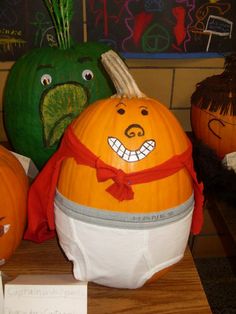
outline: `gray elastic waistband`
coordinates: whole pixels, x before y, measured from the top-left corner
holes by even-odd
[[[57,191],[55,198],[55,205],[61,210],[68,216],[77,220],[98,225],[113,227],[132,229],[144,229],[153,228],[157,226],[168,224],[179,220],[188,215],[192,211],[194,204],[194,200],[193,195],[185,202],[178,206],[164,211],[141,214],[139,213],[130,213],[118,212],[107,210],[98,209],[82,205],[69,200],[63,196]]]

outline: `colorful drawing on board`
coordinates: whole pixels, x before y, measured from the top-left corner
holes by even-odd
[[[157,57],[161,54],[192,53],[224,53],[236,51],[236,32],[233,23],[236,12],[236,0],[230,0],[102,0],[74,0],[75,12],[71,27],[72,36],[76,42],[89,41],[97,41],[106,43],[127,57],[137,56],[146,57],[152,55]],[[50,17],[44,6],[44,0],[1,0],[0,11],[0,61],[15,60],[23,54],[35,47],[56,46],[55,34]]]
[[[125,0],[121,1],[113,0],[109,1],[105,0],[88,0],[86,3],[88,29],[88,40],[96,40],[108,43],[115,49],[122,53],[152,54],[167,53],[210,52],[229,52],[233,50],[233,43],[235,43],[235,36],[233,32],[233,16],[236,12],[233,4],[233,0],[213,0],[209,1],[203,0],[177,0],[173,1],[165,0]]]
[[[35,46],[37,47],[41,47],[47,45],[51,47],[53,47],[57,46],[57,43],[54,28],[46,12],[40,11],[36,11],[32,21],[30,21],[30,24],[35,30],[33,41]]]
[[[17,0],[13,1],[9,0],[2,0],[0,12],[0,56],[4,53],[16,58],[28,50],[35,47],[39,47],[43,45],[50,46],[55,42],[52,40],[53,34],[48,37],[47,28],[52,29],[52,23],[50,19],[43,3],[43,0],[38,2],[36,7],[35,2],[24,0]]]
[[[223,42],[228,37],[230,40],[232,37],[233,23],[233,19],[226,18],[231,11],[233,11],[231,3],[224,1],[211,1],[202,5],[197,9],[195,15],[196,21],[194,25],[191,29],[191,32],[200,35],[207,36],[208,38],[207,45],[205,51],[208,52],[210,48],[210,46],[212,39],[212,35],[220,36],[222,39],[219,41]]]
[[[33,0],[0,0],[0,61],[6,61],[16,60],[33,48],[46,47],[53,47],[57,46],[56,36],[52,21],[46,8],[43,0],[31,1]],[[78,0],[74,0],[75,3],[74,16],[71,23],[71,32],[72,36],[76,42],[83,42],[83,18],[82,1]]]
[[[16,11],[15,11],[13,6],[10,1],[3,1],[3,3],[1,3],[0,14],[0,51],[1,51],[5,53],[14,53],[14,47],[16,47],[20,48],[25,45],[26,41],[25,41],[23,36],[23,32],[21,28],[17,26],[18,16]]]

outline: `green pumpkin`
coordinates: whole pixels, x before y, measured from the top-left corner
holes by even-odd
[[[5,88],[4,97],[4,119],[6,132],[9,140],[14,150],[19,153],[32,159],[38,168],[40,169],[54,152],[57,149],[59,141],[66,127],[89,103],[93,103],[96,100],[108,97],[114,93],[113,86],[107,75],[100,64],[100,55],[111,48],[98,43],[84,43],[78,44],[73,48],[63,49],[47,47],[34,49],[16,61],[10,72]]]

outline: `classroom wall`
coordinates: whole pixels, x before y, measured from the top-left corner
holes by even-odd
[[[144,60],[128,59],[126,62],[131,72],[142,91],[149,96],[157,99],[168,107],[176,116],[182,125],[185,131],[191,131],[190,116],[190,98],[195,89],[196,84],[205,78],[212,75],[221,73],[224,65],[224,58],[210,58],[208,59],[166,59]],[[7,139],[3,124],[3,94],[5,83],[9,72],[14,62],[0,62],[0,141],[6,141]]]

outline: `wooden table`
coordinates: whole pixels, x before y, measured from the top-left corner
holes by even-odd
[[[135,290],[119,289],[110,288],[91,283],[88,284],[88,314],[115,314],[119,313],[126,314],[180,314],[184,313],[193,314],[200,314],[212,313],[209,306],[204,292],[189,249],[187,248],[184,259],[176,265],[171,271],[166,274],[156,282]],[[72,265],[66,258],[59,247],[55,238],[42,244],[36,244],[29,241],[23,241],[12,257],[5,265],[0,267],[5,276],[12,278],[20,274],[63,274],[72,272]]]

